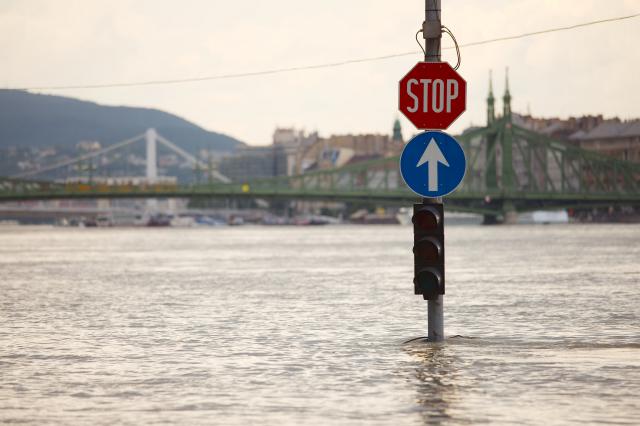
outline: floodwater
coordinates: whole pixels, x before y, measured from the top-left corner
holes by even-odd
[[[394,226],[259,227],[176,229],[78,229],[13,227],[0,229],[0,423],[95,425],[100,424],[341,425],[602,424],[640,424],[640,225],[532,226],[448,226],[447,231],[447,294],[445,298],[445,344],[402,343],[426,333],[426,302],[412,294],[411,227]]]

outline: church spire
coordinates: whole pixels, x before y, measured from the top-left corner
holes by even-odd
[[[487,99],[487,124],[488,126],[492,125],[495,121],[495,99],[493,94],[492,79],[492,72],[493,71],[489,70],[489,93]]]
[[[507,66],[505,74],[505,92],[503,98],[503,115],[509,122],[511,119],[511,97],[509,89],[509,79],[508,72],[509,70]]]

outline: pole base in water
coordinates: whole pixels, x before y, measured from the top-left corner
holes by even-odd
[[[443,296],[441,295],[436,299],[428,300],[428,340],[431,342],[443,341],[445,337],[444,332],[443,305]]]

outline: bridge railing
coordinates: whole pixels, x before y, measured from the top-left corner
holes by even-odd
[[[590,196],[607,195],[624,197],[629,196],[637,196],[640,191],[640,164],[620,160],[564,143],[517,126],[513,126],[513,160],[515,181],[514,186],[515,191],[530,193],[542,193],[564,195],[583,195]]]
[[[61,185],[55,182],[38,180],[28,180],[4,177],[0,177],[0,194],[4,193],[19,194],[27,194],[35,192],[49,192],[61,190]]]
[[[485,199],[560,200],[572,201],[587,200],[640,200],[640,165],[608,157],[567,144],[514,125],[501,118],[493,126],[475,129],[458,136],[467,157],[467,170],[461,186],[446,198],[450,200],[473,200],[479,209]],[[62,183],[0,178],[0,195],[6,200],[24,198],[37,199],[73,197],[156,197],[226,196],[311,198],[331,200],[366,199],[411,202],[419,198],[405,186],[399,171],[399,158],[395,156],[347,165],[339,168],[316,170],[295,176],[286,176],[242,182],[189,185],[178,185],[166,183],[146,184]]]

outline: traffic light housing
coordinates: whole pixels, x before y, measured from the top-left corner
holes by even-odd
[[[414,204],[412,218],[414,234],[414,244],[413,248],[414,258],[414,293],[423,295],[424,300],[436,299],[440,295],[445,294],[445,272],[444,267],[445,261],[444,228],[444,209],[442,203],[432,204]]]

